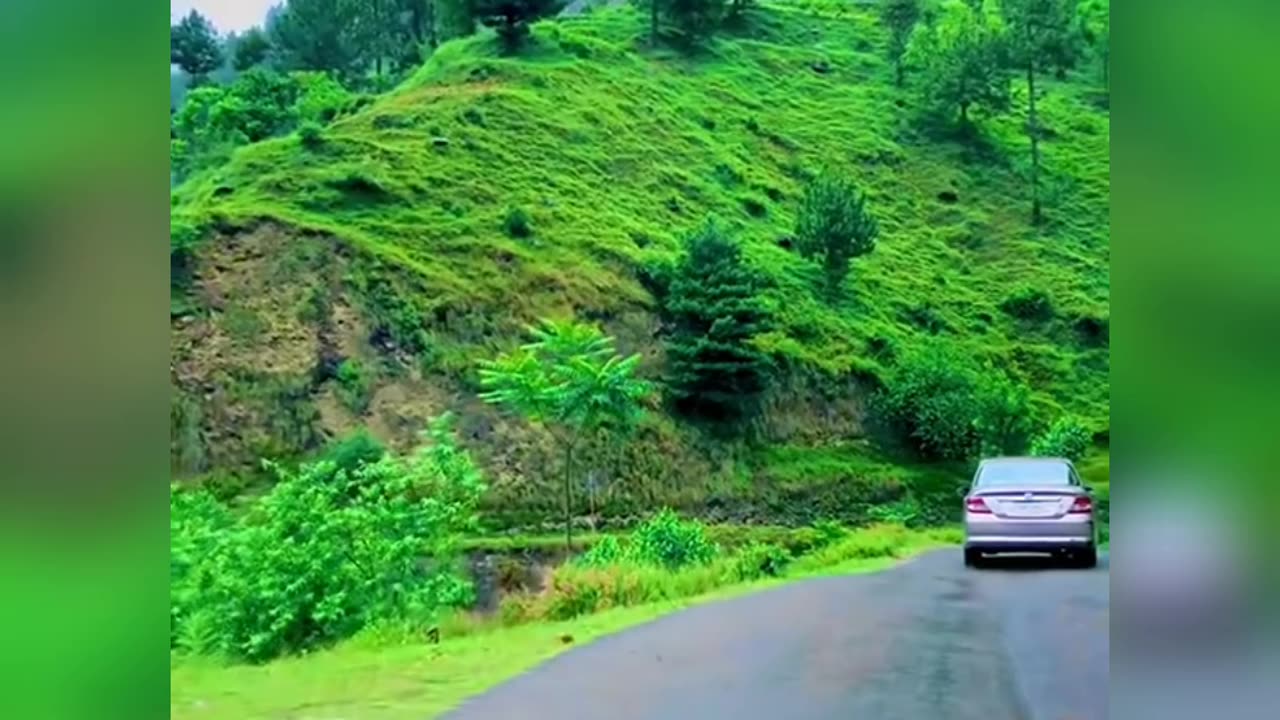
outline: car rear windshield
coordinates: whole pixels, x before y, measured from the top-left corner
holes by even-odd
[[[1008,463],[995,463],[984,466],[978,478],[978,485],[984,487],[1022,485],[1071,485],[1071,476],[1067,465],[1060,462],[1010,462]]]

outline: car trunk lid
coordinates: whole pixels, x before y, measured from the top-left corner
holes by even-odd
[[[1067,514],[1076,498],[1084,493],[1080,491],[1065,489],[1026,488],[1016,489],[1002,488],[975,492],[975,496],[980,497],[996,516],[1003,518],[1020,519],[1036,519],[1059,518]]]

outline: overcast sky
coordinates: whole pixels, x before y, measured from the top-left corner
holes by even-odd
[[[271,6],[284,0],[171,0],[171,24],[176,22],[188,13],[193,8],[210,20],[221,35],[231,31],[241,32],[255,25],[261,25],[265,19],[267,11]]]

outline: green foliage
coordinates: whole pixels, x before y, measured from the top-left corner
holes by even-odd
[[[994,367],[987,367],[980,382],[979,413],[977,417],[977,428],[982,444],[983,456],[1021,455],[1026,449],[1033,427],[1030,389],[1024,384],[1014,380]]]
[[[484,26],[495,28],[506,52],[516,52],[529,32],[528,26],[532,22],[552,13],[560,7],[562,0],[472,0],[471,6],[476,17]]]
[[[667,19],[672,23],[688,42],[695,42],[707,38],[715,31],[724,15],[724,0],[664,0],[662,10]]]
[[[798,215],[796,230],[799,251],[807,258],[820,258],[830,293],[836,292],[848,274],[851,261],[874,250],[879,226],[867,208],[865,195],[859,192],[852,180],[827,170],[808,184]]]
[[[319,460],[331,464],[335,475],[341,471],[352,477],[360,467],[375,463],[386,455],[386,447],[374,437],[364,428],[333,444],[320,456]]]
[[[1074,461],[1081,459],[1092,443],[1092,436],[1087,426],[1075,417],[1063,416],[1054,421],[1048,428],[1034,439],[1031,446],[1031,454],[1035,456],[1061,457]]]
[[[232,53],[232,65],[238,71],[243,72],[266,62],[271,52],[271,44],[268,35],[260,27],[254,26],[238,37]]]
[[[706,564],[719,554],[719,549],[707,537],[705,525],[695,520],[682,520],[672,509],[664,508],[653,517],[635,529],[631,535],[628,557],[636,562],[654,564],[673,569],[695,564]]]
[[[756,409],[759,395],[765,388],[771,363],[767,355],[754,345],[755,338],[769,329],[767,313],[760,298],[763,283],[758,273],[745,262],[740,245],[726,235],[710,220],[684,238],[684,253],[676,267],[664,301],[664,311],[673,322],[667,345],[670,388],[679,410],[705,418],[733,422],[750,416]]]
[[[230,85],[223,87],[203,87],[190,92],[173,119],[173,132],[183,144],[183,157],[173,163],[180,175],[199,169],[224,157],[232,148],[290,132],[301,123],[314,126],[329,121],[351,102],[352,95],[331,79],[319,73],[280,74],[261,67],[255,67],[243,73]],[[316,146],[305,138],[318,139],[320,135],[309,129],[303,139],[311,148]]]
[[[1005,65],[1005,42],[1000,26],[983,11],[976,11],[968,5],[953,3],[944,6],[936,23],[919,25],[912,36],[907,53],[908,62],[919,71],[918,95],[921,105],[939,114],[945,114],[957,109],[962,125],[970,121],[969,108],[979,108],[990,114],[1003,113],[1009,106],[1009,77]]]
[[[1019,285],[1001,303],[1000,307],[1003,311],[1016,318],[1033,321],[1044,321],[1053,317],[1054,311],[1052,301],[1049,295],[1044,289],[1030,285]]]
[[[1076,11],[1078,0],[1000,0],[999,5],[1004,21],[1008,28],[1009,61],[1028,72],[1069,69],[1078,62],[1083,47]]]
[[[171,63],[177,64],[185,72],[192,77],[193,83],[197,84],[206,76],[219,68],[222,64],[223,58],[216,31],[210,22],[193,8],[177,25],[171,26]]]
[[[734,559],[734,572],[739,580],[748,581],[766,577],[778,577],[782,575],[791,560],[790,555],[784,550],[776,545],[758,543],[754,543],[741,551]]]
[[[623,560],[625,555],[622,545],[616,536],[606,535],[585,553],[577,558],[576,562],[582,565],[600,567],[617,563]]]
[[[904,353],[890,373],[884,390],[877,397],[876,405],[883,416],[911,446],[925,458],[944,460],[964,460],[974,457],[979,450],[980,436],[977,425],[978,411],[978,380],[971,361],[952,346],[941,342],[932,342]]]
[[[185,650],[256,661],[317,647],[348,636],[376,621],[423,619],[470,601],[470,584],[456,572],[458,535],[474,523],[474,508],[484,488],[479,471],[455,442],[448,416],[437,419],[430,427],[431,444],[407,458],[386,456],[347,475],[325,462],[308,465],[295,474],[276,467],[281,481],[242,518],[234,523],[206,496],[184,497],[186,491],[171,491],[171,637]]]
[[[514,207],[509,209],[504,219],[504,230],[509,237],[516,238],[524,238],[529,237],[532,233],[529,216],[522,208]]]
[[[1109,66],[1110,62],[1109,41],[1109,23],[1110,15],[1109,0],[1082,0],[1077,9],[1080,37],[1090,49],[1097,62],[1104,86],[1109,89]]]
[[[880,20],[889,33],[888,54],[895,67],[895,83],[901,87],[904,77],[903,60],[910,37],[920,19],[921,13],[921,0],[883,0],[880,5]]]
[[[312,121],[306,121],[299,126],[298,133],[299,142],[305,147],[312,150],[322,147],[324,143],[324,133],[323,126],[316,122]]]
[[[572,485],[574,449],[586,435],[602,432],[612,434],[630,432],[644,415],[644,404],[652,392],[650,384],[636,377],[639,354],[624,358],[615,352],[613,341],[596,327],[574,321],[544,320],[539,327],[530,328],[534,341],[492,361],[483,363],[480,372],[483,391],[480,396],[485,402],[504,406],[549,429],[565,454],[563,470],[566,544],[572,547]]]
[[[372,398],[372,381],[367,370],[357,358],[348,358],[339,364],[336,373],[339,396],[348,409],[357,415],[362,414],[366,411]]]

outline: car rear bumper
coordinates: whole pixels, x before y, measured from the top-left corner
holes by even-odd
[[[1062,535],[1028,536],[980,535],[973,535],[966,538],[965,548],[991,552],[1043,552],[1063,549],[1086,548],[1093,544],[1093,536]]]
[[[1091,547],[1095,541],[1095,526],[1091,519],[1070,516],[1041,520],[1021,520],[984,516],[975,517],[971,515],[966,518],[965,548],[991,552],[1040,552]]]

